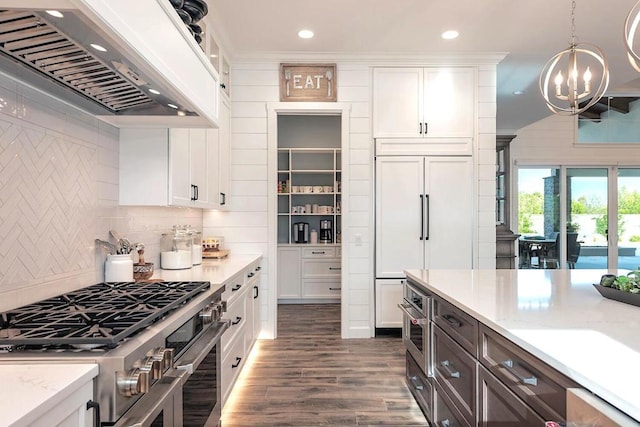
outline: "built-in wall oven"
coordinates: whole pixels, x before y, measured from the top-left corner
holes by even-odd
[[[425,291],[421,289],[409,280],[405,280],[403,294],[403,302],[397,306],[403,311],[403,322],[402,337],[404,346],[422,370],[428,377],[433,375],[431,364],[431,324],[429,320],[431,318],[432,302],[432,297]]]

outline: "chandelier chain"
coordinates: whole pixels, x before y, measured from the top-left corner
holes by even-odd
[[[575,45],[576,43],[575,28],[576,28],[575,21],[575,17],[576,1],[574,0],[572,2],[571,23],[571,45]]]

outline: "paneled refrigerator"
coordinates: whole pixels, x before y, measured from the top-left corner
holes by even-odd
[[[375,260],[376,282],[376,328],[401,327],[402,317],[396,306],[402,299],[402,283],[404,269],[422,269],[473,268],[473,240],[475,227],[474,202],[474,177],[472,156],[381,156],[376,158]]]

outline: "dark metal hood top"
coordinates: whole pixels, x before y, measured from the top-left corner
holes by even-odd
[[[161,126],[203,126],[212,127],[217,125],[217,97],[218,75],[173,9],[168,0],[111,0],[107,2],[96,0],[64,0],[60,2],[47,2],[72,8],[55,9],[61,12],[57,17],[43,10],[25,9],[24,4],[42,3],[15,0],[21,7],[0,7],[0,71],[14,78],[52,95],[116,126],[156,125]]]

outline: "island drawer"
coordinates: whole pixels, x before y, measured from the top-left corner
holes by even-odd
[[[452,338],[473,356],[477,358],[478,328],[479,322],[474,318],[456,307],[440,298],[435,298],[433,305],[433,315],[435,323],[451,336]]]
[[[437,326],[433,330],[433,366],[434,376],[444,390],[455,403],[455,405],[465,417],[469,424],[474,425],[476,417],[476,381],[477,361],[472,357],[458,344]]]
[[[406,381],[408,387],[416,399],[418,404],[428,419],[432,419],[433,396],[432,385],[431,383],[408,351],[406,353]]]
[[[480,338],[481,344],[479,361],[514,393],[543,417],[548,420],[565,421],[566,417],[566,389],[578,386],[573,381],[484,325],[480,325]]]
[[[476,422],[470,424],[458,409],[451,399],[443,391],[441,387],[435,382],[433,388],[434,401],[432,425],[439,427],[445,426],[468,427],[475,426]]]

